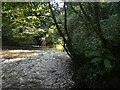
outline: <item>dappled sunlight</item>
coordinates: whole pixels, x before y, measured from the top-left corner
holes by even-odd
[[[24,59],[20,58],[13,58],[15,59],[10,59],[3,61],[3,64],[7,63],[18,62],[24,60],[25,58]]]
[[[120,59],[119,61],[120,55],[120,3],[107,2],[107,3],[103,0],[98,0],[102,2],[92,2],[94,3],[83,2],[69,3],[62,0],[50,0],[50,2],[24,2],[26,3],[20,2],[13,3],[3,2],[2,5],[2,47],[3,51],[0,52],[0,59],[2,66],[2,71],[3,71],[2,75],[3,81],[2,85],[5,89],[13,87],[16,88],[35,88],[63,88],[68,89],[72,87],[72,85],[76,88],[110,88],[119,87],[120,81]],[[68,0],[66,1],[72,1]],[[87,1],[83,0],[81,1]]]
[[[34,52],[36,51],[32,50],[3,50],[0,54],[1,55],[3,60],[2,59],[2,64],[9,63],[14,63],[21,62],[25,60],[27,60],[33,57],[37,57],[38,55],[39,54]]]
[[[59,44],[58,44],[54,47],[58,50],[64,50],[63,46]]]
[[[24,53],[33,52],[33,50],[6,50],[9,51],[11,53],[17,53],[21,52]]]
[[[34,53],[34,51],[32,50],[3,50],[0,54],[1,54],[3,58],[9,58],[7,59],[12,58],[19,58],[27,55],[28,56]]]

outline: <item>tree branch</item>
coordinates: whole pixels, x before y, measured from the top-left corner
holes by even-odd
[[[106,41],[105,37],[104,37],[102,32],[99,30],[97,30],[99,29],[95,27],[91,19],[85,12],[85,11],[80,2],[79,1],[79,5],[84,15],[91,25],[96,34],[97,34],[103,43],[107,42]]]
[[[64,12],[65,10],[64,19],[64,26],[65,32],[68,38],[68,41],[70,41],[70,37],[67,29],[67,17],[66,6],[66,2],[64,2]]]
[[[95,16],[95,20],[97,25],[98,31],[102,33],[100,23],[99,13],[100,15],[99,10],[99,6],[98,2],[95,2],[94,4]]]
[[[63,46],[65,50],[70,57],[70,58],[74,58],[73,57],[66,47],[65,44],[65,42]]]
[[[73,8],[75,7],[71,6],[72,10],[77,14],[79,13]]]
[[[54,21],[58,31],[61,37],[63,38],[64,44],[63,46],[68,55],[72,58],[72,56],[69,51],[66,47],[65,44],[68,44],[66,39],[63,34],[58,24],[53,12],[52,8],[50,4],[50,2],[47,3],[49,3],[49,7],[51,11],[52,15]],[[67,24],[66,19],[66,14],[65,15],[65,30],[67,30],[67,27],[66,22]],[[66,11],[64,12],[66,13]],[[68,32],[67,33],[68,35]]]
[[[66,44],[67,41],[62,32],[58,24],[53,12],[52,8],[50,4],[50,2],[47,3],[49,3],[49,7],[52,15],[52,17],[55,23],[57,29],[59,33],[63,39],[63,40]]]

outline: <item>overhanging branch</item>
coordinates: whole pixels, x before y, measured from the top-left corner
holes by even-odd
[[[67,44],[67,41],[65,37],[63,34],[58,24],[54,14],[51,5],[50,5],[50,2],[48,2],[49,3],[49,7],[52,15],[53,20],[54,20],[55,24],[56,25],[57,29],[61,37],[63,38],[64,44],[63,46],[68,55],[72,58],[72,55],[70,54],[69,50],[67,49],[65,44]],[[66,24],[67,22],[66,22],[66,17],[65,17],[65,30],[67,30],[67,24]],[[68,34],[68,32],[66,32]],[[65,13],[66,13],[66,10]],[[66,16],[66,15],[65,15]]]
[[[100,31],[97,27],[96,29],[96,25],[95,27],[90,17],[86,14],[84,9],[81,4],[80,2],[79,5],[84,15],[91,25],[96,34],[98,35],[103,43],[106,42],[105,36],[104,38],[102,31],[101,33],[101,29]]]
[[[47,3],[49,3],[49,7],[52,15],[52,17],[55,23],[57,29],[59,33],[63,39],[63,40],[66,44],[67,41],[62,32],[58,24],[53,12],[52,8],[50,4],[50,2]]]

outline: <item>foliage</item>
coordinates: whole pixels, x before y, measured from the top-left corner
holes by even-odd
[[[8,41],[12,43],[13,44],[23,44],[22,40],[23,41],[28,41],[29,45],[31,42],[35,43],[35,41],[32,36],[36,36],[41,37],[38,35],[43,35],[43,36],[46,40],[46,44],[49,45],[58,44],[62,44],[64,48],[64,49],[71,58],[73,62],[73,68],[74,72],[73,79],[76,83],[75,87],[86,87],[90,88],[105,87],[119,87],[120,79],[119,75],[120,71],[120,59],[119,61],[120,55],[120,24],[119,26],[120,20],[120,3],[97,3],[99,2],[93,3],[87,3],[73,2],[75,3],[69,2],[70,3],[64,2],[64,6],[60,7],[59,8],[59,3],[36,3],[30,2],[28,3],[3,3],[3,24],[2,28],[3,32],[3,43]],[[39,37],[36,41],[38,43],[39,41]]]
[[[17,2],[12,3],[10,2],[3,2],[2,9],[3,7],[2,20],[2,25],[3,23],[2,29],[3,35],[2,33],[3,39],[3,45],[15,45],[32,44],[39,44],[40,42],[41,37],[44,37],[47,45],[51,44],[55,44],[53,43],[58,41],[57,40],[59,37],[55,30],[55,27],[53,23],[54,23],[50,15],[50,13],[49,8],[47,3],[37,2],[25,2],[21,3]]]
[[[120,11],[118,7],[116,11],[116,6],[120,7],[119,6],[119,3],[64,3],[64,31],[60,29],[56,19],[53,11],[50,5],[48,6],[50,7],[53,18],[59,33],[63,39],[64,43],[64,48],[70,57],[71,57],[74,64],[74,71],[73,80],[74,78],[76,84],[75,87],[86,87],[90,88],[105,87],[119,87],[119,81],[120,79],[117,74],[120,72],[119,58],[120,50],[119,46],[120,46],[119,41],[120,43],[119,34],[120,34],[119,29],[119,19],[119,15]],[[116,77],[118,79],[117,83],[113,83],[114,79],[111,80],[112,77]],[[110,12],[108,13],[105,12]]]

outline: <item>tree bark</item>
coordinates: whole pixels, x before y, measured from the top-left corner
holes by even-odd
[[[70,54],[69,50],[67,49],[65,44],[69,44],[67,43],[68,41],[66,40],[66,38],[65,38],[64,34],[62,32],[57,22],[56,18],[56,19],[51,6],[51,7],[50,2],[48,2],[49,3],[49,7],[52,15],[52,17],[54,21],[57,29],[61,37],[63,38],[64,44],[63,46],[65,50],[67,53],[72,58],[72,55]],[[66,24],[65,24],[65,29],[67,30],[66,28],[67,28]],[[65,22],[66,23],[66,21]],[[66,16],[66,15],[65,15]],[[65,17],[66,18],[66,17]],[[66,20],[66,19],[65,19]]]
[[[98,2],[95,2],[94,4],[95,16],[95,20],[98,32],[101,34],[101,39],[103,43],[104,45],[105,43],[105,47],[107,42],[106,40],[104,36],[103,37],[103,33],[101,29],[100,20],[100,7]]]
[[[96,27],[93,23],[91,19],[86,13],[84,9],[81,4],[80,2],[79,4],[80,8],[82,11],[84,15],[91,25],[96,34],[97,34],[103,43],[107,42],[104,36],[103,35],[102,31],[100,29],[99,31],[100,27],[99,24],[100,26],[99,22],[100,21],[98,21],[99,30],[98,27],[96,29]],[[97,13],[97,12],[96,11],[96,13]],[[98,18],[97,17],[97,19],[98,19]]]

